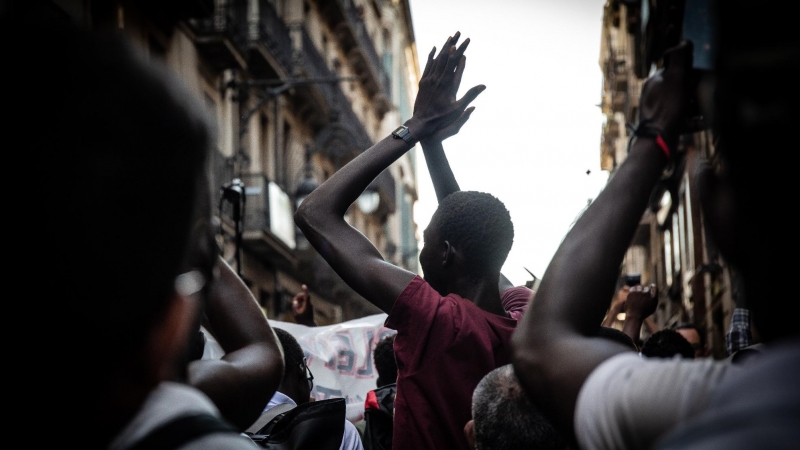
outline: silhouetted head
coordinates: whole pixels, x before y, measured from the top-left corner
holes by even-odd
[[[395,333],[381,339],[376,345],[373,354],[375,366],[378,373],[378,379],[376,380],[377,388],[389,384],[395,383],[397,378],[397,366],[394,353],[394,347]]]
[[[25,370],[59,374],[47,383],[49,401],[83,407],[88,412],[74,415],[95,432],[92,437],[101,441],[136,411],[147,394],[161,381],[175,378],[183,365],[189,336],[196,332],[197,313],[203,301],[198,294],[209,280],[212,262],[196,249],[202,236],[208,236],[207,156],[215,137],[203,105],[163,64],[146,58],[140,49],[120,34],[85,31],[61,18],[43,22],[20,20],[18,24],[3,28],[4,55],[8,64],[21,70],[5,106],[14,112],[5,125],[16,134],[15,152],[26,155],[35,175],[23,192],[31,211],[22,216],[31,227],[28,253],[42,261],[35,294],[28,300],[35,310],[37,341],[64,343],[65,348],[40,358]]]
[[[718,2],[718,33],[714,103],[714,130],[719,138],[715,156],[708,167],[696,172],[703,210],[703,219],[709,238],[741,276],[748,309],[753,312],[753,321],[764,343],[800,334],[800,324],[792,314],[787,314],[786,303],[792,295],[779,280],[791,280],[795,275],[793,265],[776,263],[785,260],[787,253],[786,240],[795,233],[793,220],[783,220],[776,212],[775,202],[786,202],[797,178],[796,169],[779,150],[794,138],[794,131],[800,117],[797,75],[800,71],[800,53],[788,50],[800,47],[800,36],[787,31],[793,26],[791,17],[774,17],[767,8],[743,15],[737,2]],[[767,157],[757,155],[753,149],[767,149],[773,152]],[[750,31],[744,35],[740,32],[746,25]],[[751,55],[772,55],[756,58]]]
[[[460,191],[451,194],[441,201],[424,233],[424,246],[420,255],[420,261],[426,281],[442,295],[447,295],[448,286],[454,279],[461,278],[482,279],[491,277],[497,278],[513,243],[514,231],[509,212],[501,201],[489,194],[475,191]]]
[[[695,352],[691,345],[681,334],[674,330],[667,328],[658,331],[652,334],[642,345],[641,352],[643,356],[651,357],[670,358],[676,355],[689,359],[694,359]]]
[[[679,323],[672,328],[682,335],[690,344],[694,351],[695,358],[701,358],[708,355],[708,348],[706,344],[705,334],[701,332],[699,328],[692,323]]]

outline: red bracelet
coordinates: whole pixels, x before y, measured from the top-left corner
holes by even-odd
[[[660,148],[666,156],[668,160],[671,158],[671,154],[668,146],[660,134],[658,134],[655,138],[655,142]]]
[[[663,137],[660,128],[652,125],[651,120],[642,120],[636,128],[628,124],[627,127],[631,134],[631,142],[634,137],[648,137],[653,138],[655,142],[669,160],[671,160],[671,153],[669,147]]]

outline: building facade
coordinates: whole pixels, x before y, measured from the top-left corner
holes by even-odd
[[[666,170],[651,197],[650,206],[644,214],[621,268],[622,273],[640,273],[644,284],[655,283],[659,290],[659,305],[654,317],[659,328],[669,327],[681,322],[692,322],[704,332],[712,355],[716,358],[725,357],[725,339],[737,296],[735,275],[706,236],[695,182],[686,170],[687,160],[699,155],[714,163],[714,137],[699,114],[687,124],[672,164]],[[687,7],[683,1],[661,2],[657,5],[647,0],[609,0],[604,7],[600,61],[604,79],[601,105],[605,118],[601,139],[601,167],[612,175],[627,155],[630,132],[628,126],[637,124],[640,92],[645,79],[663,64],[660,58],[665,48],[678,43],[685,17],[708,12]]]
[[[291,321],[290,300],[306,283],[312,295],[317,323],[325,325],[381,312],[346,286],[307,242],[292,221],[297,206],[308,193],[352,159],[410,117],[420,75],[408,0],[182,0],[170,2],[113,0],[70,1],[52,1],[52,10],[93,28],[112,27],[126,32],[151,57],[165,61],[203,101],[217,125],[218,139],[211,163],[212,195],[221,253],[243,278],[269,318]],[[388,261],[417,273],[418,250],[413,205],[417,197],[414,149],[382,173],[349,210],[345,219],[371,240]]]

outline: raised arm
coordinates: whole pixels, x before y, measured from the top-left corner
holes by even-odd
[[[687,74],[691,66],[691,45],[683,44],[665,54],[665,68],[658,71],[644,83],[640,103],[640,132],[647,131],[631,143],[628,155],[603,190],[570,230],[556,252],[545,273],[536,296],[513,336],[513,362],[516,373],[526,391],[561,431],[574,439],[573,419],[578,393],[587,377],[598,365],[611,356],[629,350],[621,344],[596,336],[608,305],[609,295],[613,292],[622,261],[647,204],[652,190],[661,176],[669,158],[661,143],[674,152],[684,117]]]
[[[437,201],[440,202],[451,193],[461,191],[444,151],[443,144],[444,140],[458,133],[469,118],[475,107],[469,107],[460,118],[450,125],[438,131],[420,142],[428,169],[437,198]]]
[[[216,274],[209,297],[204,324],[226,353],[221,359],[197,360],[190,363],[188,369],[188,382],[208,395],[226,419],[243,431],[257,419],[280,384],[284,368],[283,357],[276,338],[266,318],[249,289],[229,265],[220,256],[217,261]]]
[[[625,304],[630,288],[630,286],[625,285],[618,289],[612,301],[608,311],[601,325],[607,327],[611,327],[619,313],[625,311]]]
[[[447,40],[441,52],[435,57],[435,47],[430,53],[421,80],[412,118],[405,122],[411,136],[403,139],[388,136],[365,151],[336,172],[305,199],[295,214],[295,222],[312,245],[346,283],[359,294],[385,312],[389,313],[395,300],[413,278],[415,274],[386,262],[380,253],[367,238],[343,219],[346,211],[375,177],[419,141],[467,115],[466,108],[485,88],[481,85],[472,88],[460,99],[455,99],[464,66],[463,54],[469,44],[469,38],[456,48],[460,33]]]

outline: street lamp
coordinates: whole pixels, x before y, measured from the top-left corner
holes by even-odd
[[[374,184],[370,184],[360,196],[357,200],[357,204],[362,213],[369,215],[373,213],[377,210],[380,203],[380,196],[377,188]]]

